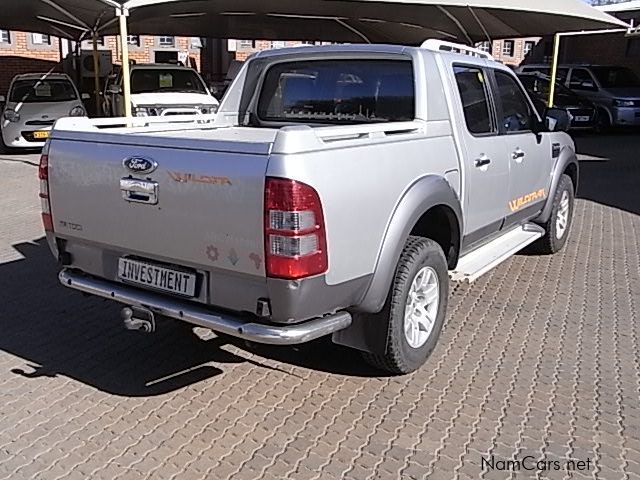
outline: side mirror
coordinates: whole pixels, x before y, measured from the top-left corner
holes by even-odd
[[[544,117],[545,121],[545,125],[548,131],[553,132],[563,131],[564,132],[568,131],[571,125],[571,117],[568,111],[564,109],[558,108],[547,108]]]
[[[81,99],[84,100],[89,100],[91,97],[91,95],[87,93],[82,93],[81,95]]]
[[[4,104],[5,102],[6,104],[6,97],[4,95],[0,95],[0,105]]]
[[[110,85],[107,89],[107,93],[110,94],[117,95],[121,93],[121,87],[117,85]]]

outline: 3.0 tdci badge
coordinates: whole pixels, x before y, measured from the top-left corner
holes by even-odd
[[[123,160],[123,166],[128,170],[133,173],[142,174],[150,173],[154,171],[158,166],[157,162],[148,158],[135,156],[136,157],[128,157]]]

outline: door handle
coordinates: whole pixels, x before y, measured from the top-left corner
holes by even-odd
[[[476,159],[474,163],[477,168],[481,168],[482,167],[490,164],[491,163],[491,159],[485,155],[483,154],[477,159]]]
[[[518,148],[513,152],[512,153],[512,159],[518,162],[519,163],[523,160],[525,156],[525,152],[519,148]]]

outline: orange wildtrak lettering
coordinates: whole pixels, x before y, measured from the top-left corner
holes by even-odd
[[[527,205],[538,200],[546,198],[546,193],[545,189],[540,189],[540,190],[530,193],[510,201],[509,206],[511,211],[515,212]]]
[[[232,185],[232,183],[228,177],[215,176],[203,175],[199,175],[191,173],[173,172],[169,171],[168,173],[173,180],[180,183],[201,183],[215,185]]]

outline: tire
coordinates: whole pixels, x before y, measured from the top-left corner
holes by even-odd
[[[4,141],[1,130],[0,133],[0,154],[8,154],[10,153],[8,148],[5,144]]]
[[[596,120],[595,129],[594,129],[596,133],[606,133],[611,130],[612,124],[611,126],[611,121],[609,115],[607,111],[603,109],[597,109],[597,116]]]
[[[543,255],[556,253],[562,249],[566,243],[570,230],[574,209],[575,192],[573,183],[569,175],[563,174],[560,179],[555,194],[551,214],[549,219],[546,223],[541,225],[545,230],[545,235],[538,240],[533,245],[535,252]],[[565,219],[563,223],[560,214]],[[564,224],[564,228],[560,227]]]
[[[412,236],[408,240],[402,252],[385,305],[381,313],[388,322],[386,337],[386,354],[363,353],[365,360],[374,367],[393,374],[407,374],[417,369],[424,364],[434,348],[440,335],[446,313],[449,289],[448,268],[445,256],[440,246],[433,240]],[[420,280],[427,284],[430,291],[436,285],[437,291],[427,296],[413,290],[413,297],[409,295],[414,283]],[[424,310],[424,317],[415,315],[405,318],[405,312],[410,309],[409,305],[413,298],[416,312]],[[433,299],[430,303],[420,305],[419,301],[425,297]],[[422,319],[421,329],[411,328],[417,326],[416,318]],[[405,327],[409,331],[405,335]]]

